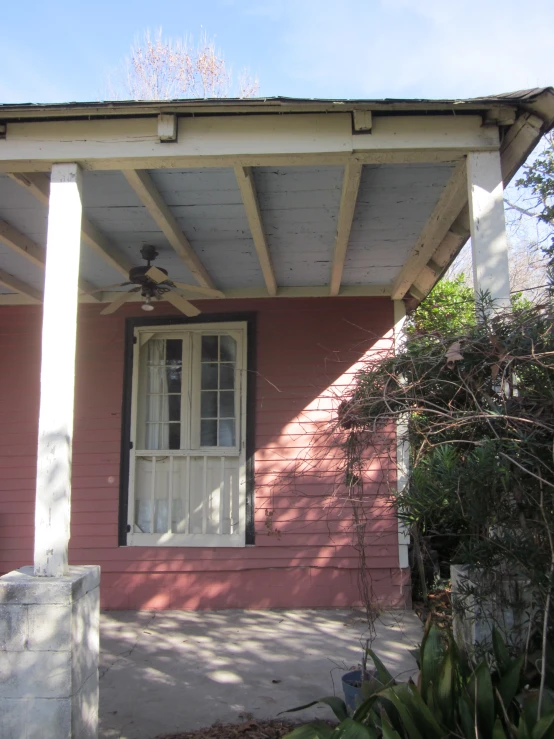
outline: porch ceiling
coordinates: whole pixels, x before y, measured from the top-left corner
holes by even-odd
[[[16,108],[7,109],[4,140],[0,140],[0,303],[38,302],[42,290],[47,227],[50,148],[52,161],[74,160],[82,163],[84,216],[81,264],[81,300],[110,300],[130,266],[142,264],[140,247],[151,243],[160,250],[156,265],[167,269],[172,280],[217,287],[229,297],[250,295],[369,294],[420,299],[431,289],[469,236],[465,159],[467,151],[500,147],[505,181],[509,179],[554,118],[552,90],[468,102],[461,121],[444,113],[456,103],[440,102],[440,113],[422,119],[421,101],[403,101],[401,114],[383,116],[383,101],[353,101],[348,113],[329,114],[329,101],[321,101],[325,115],[314,111],[317,101],[280,101],[280,110],[290,107],[291,116],[252,115],[252,101],[245,102],[243,117],[239,101],[229,102],[228,128],[220,129],[222,104],[194,102],[212,116],[181,119],[178,148],[160,150],[180,153],[171,161],[161,154],[139,153],[131,132],[127,135],[132,151],[128,159],[108,159],[115,132],[144,128],[150,137],[150,118],[129,119],[133,105],[125,107],[125,118],[97,121],[99,139],[105,137],[105,148],[97,151],[98,141],[90,142],[89,150],[74,132],[74,158],[62,133],[94,121],[36,122],[37,108],[19,111],[19,118],[12,124]],[[37,125],[49,141],[36,147],[36,162],[29,158]],[[535,111],[528,110],[538,99],[543,101]],[[214,146],[222,151],[219,159],[211,153]],[[44,105],[45,117],[55,114]]]

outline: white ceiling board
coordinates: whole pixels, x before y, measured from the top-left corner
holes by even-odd
[[[0,269],[1,269],[27,283],[38,290],[43,291],[44,287],[44,270],[39,267],[17,253],[1,242],[0,243]]]
[[[264,228],[278,284],[282,286],[319,285],[328,285],[333,252],[342,186],[343,166],[323,167],[271,167],[255,168],[254,173]]]
[[[366,165],[363,169],[358,198],[343,273],[342,286],[391,283],[397,275],[416,242],[454,168],[451,163],[441,164],[380,165]]]
[[[219,289],[230,289],[244,287],[264,287],[264,281],[255,249],[238,185],[233,168],[215,168],[217,169],[151,170],[150,174],[154,183],[203,264]],[[191,277],[187,279],[180,276],[186,268],[175,255],[176,261],[168,260],[175,279],[196,283]]]

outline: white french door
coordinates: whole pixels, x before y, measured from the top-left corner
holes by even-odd
[[[129,472],[129,524],[128,545],[201,546],[244,546],[246,483],[245,455],[246,403],[246,323],[220,323],[136,328],[134,336],[130,459]]]

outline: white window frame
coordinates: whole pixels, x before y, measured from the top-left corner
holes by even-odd
[[[129,474],[128,489],[128,525],[127,546],[223,547],[246,547],[246,451],[247,329],[247,322],[209,322],[204,323],[146,326],[134,327],[130,428]],[[157,334],[170,335],[192,335],[191,347],[195,342],[198,347],[200,334],[229,334],[237,338],[236,389],[239,399],[236,407],[240,409],[237,425],[237,444],[233,447],[200,447],[198,435],[191,431],[195,428],[199,429],[200,398],[199,383],[200,361],[193,364],[191,351],[189,373],[183,372],[183,378],[187,377],[191,399],[190,418],[198,417],[190,423],[191,438],[184,437],[188,444],[188,449],[174,450],[148,450],[136,448],[139,437],[139,408],[140,348],[151,338]],[[144,533],[135,531],[135,496],[136,460],[140,457],[173,457],[220,457],[223,467],[226,456],[238,458],[238,521],[233,532],[229,534],[191,533]],[[182,387],[183,410],[188,388]],[[169,495],[170,507],[172,498],[170,488]],[[203,523],[205,528],[206,510]],[[208,504],[204,499],[204,509]],[[189,462],[186,470],[190,470]]]

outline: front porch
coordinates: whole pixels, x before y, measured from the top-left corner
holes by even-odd
[[[53,737],[96,739],[98,598],[108,610],[191,610],[356,607],[364,600],[358,577],[362,560],[372,583],[371,601],[384,608],[406,608],[410,601],[408,539],[393,510],[395,492],[406,484],[407,444],[402,424],[382,437],[388,452],[369,461],[363,472],[366,524],[361,531],[349,506],[349,485],[342,466],[338,409],[360,365],[402,344],[406,312],[428,294],[471,235],[475,284],[501,307],[511,304],[502,190],[554,122],[554,90],[549,88],[465,101],[343,101],[271,100],[0,106],[0,573],[0,602],[9,628],[0,661],[0,734],[17,739],[49,720]],[[357,661],[357,639],[334,613],[252,614],[251,613],[138,615],[137,627],[117,627],[137,617],[105,616],[105,632],[124,650],[105,658],[104,685],[119,675],[114,705],[104,707],[104,725],[124,736],[132,720],[145,738],[167,729],[136,719],[156,694],[156,714],[180,727],[180,710],[197,726],[251,711],[267,715],[331,691],[327,659]],[[30,691],[26,674],[47,675],[53,658],[61,666],[54,687],[39,679]],[[392,629],[375,644],[395,655],[397,630]],[[221,684],[229,702],[216,708]],[[275,661],[263,658],[268,642]],[[59,615],[45,618],[43,605]]]
[[[226,723],[246,721],[250,714],[256,719],[275,719],[279,712],[334,693],[342,698],[341,674],[360,661],[365,628],[364,613],[349,609],[192,612],[174,611],[140,612],[105,612],[101,620],[100,696],[100,739],[153,739],[159,735],[196,730],[216,722]],[[409,651],[421,640],[422,624],[414,613],[406,611],[385,612],[378,623],[374,648],[393,675],[406,679],[418,669]],[[304,720],[310,717],[329,718],[333,716],[326,708],[318,707],[289,717],[293,720]]]

